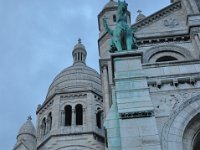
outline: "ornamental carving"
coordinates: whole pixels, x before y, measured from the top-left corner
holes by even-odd
[[[154,116],[154,111],[153,110],[149,110],[147,111],[133,112],[124,113],[120,113],[120,118],[123,119],[139,118],[150,117]]]
[[[176,93],[168,95],[164,95],[166,96],[160,98],[159,102],[156,106],[155,111],[156,115],[162,115],[164,112],[164,115],[170,115],[172,112],[180,107],[180,105],[189,99],[199,94],[197,93],[199,92],[189,92],[191,91],[188,92]]]
[[[164,26],[171,28],[173,28],[179,25],[179,21],[178,23],[177,19],[171,18],[164,20]]]

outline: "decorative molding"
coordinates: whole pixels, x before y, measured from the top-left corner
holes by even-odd
[[[137,38],[137,43],[139,46],[143,45],[156,44],[160,43],[161,44],[167,44],[172,42],[175,43],[173,42],[178,42],[180,43],[181,41],[185,42],[190,41],[190,35],[186,34],[181,34],[183,35],[166,36],[158,37],[142,38]]]
[[[42,112],[45,112],[47,110],[53,105],[54,101],[53,99],[49,101],[47,102],[49,103],[47,103],[43,106],[39,104],[37,108],[37,114],[39,112],[40,115],[44,113]]]
[[[148,87],[157,87],[157,88],[162,90],[162,87],[167,84],[171,84],[169,85],[172,86],[178,87],[180,83],[181,84],[186,84],[190,85],[194,87],[199,80],[200,82],[200,76],[198,75],[194,75],[192,76],[187,76],[183,77],[185,76],[175,78],[171,78],[159,79],[155,79],[153,80],[151,79],[147,81],[148,85]]]
[[[87,94],[85,93],[71,93],[67,94],[64,94],[60,96],[61,99],[65,99],[68,98],[66,99],[71,98],[80,98],[87,97]]]
[[[154,116],[154,111],[152,110],[148,110],[146,111],[133,112],[121,113],[119,114],[121,119],[125,119],[138,118],[150,117]]]

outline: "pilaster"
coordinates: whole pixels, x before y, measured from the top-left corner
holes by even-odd
[[[103,84],[104,98],[104,113],[105,111],[104,116],[105,114],[105,117],[108,112],[110,107],[109,100],[109,90],[108,83],[109,85],[108,81],[109,83],[108,78],[108,67],[104,65],[102,71]]]
[[[109,113],[106,119],[106,125],[108,136],[108,144],[112,145],[112,138],[114,138],[109,135],[115,134],[114,137],[120,138],[120,142],[121,150],[128,150],[137,149],[150,150],[148,149],[161,150],[159,137],[155,118],[154,113],[154,109],[153,104],[150,97],[149,90],[147,84],[147,76],[145,76],[145,72],[142,67],[142,52],[136,52],[131,51],[111,55],[113,74],[114,76],[113,81],[114,85],[112,94],[113,102]],[[111,128],[112,123],[115,119],[115,128]],[[108,133],[112,132],[112,134]]]

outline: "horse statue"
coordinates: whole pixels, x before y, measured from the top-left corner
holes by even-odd
[[[130,27],[128,26],[127,21],[127,15],[128,11],[127,8],[128,4],[124,1],[125,2],[120,2],[122,1],[118,0],[118,14],[117,21],[116,25],[115,30],[113,30],[109,28],[105,17],[103,19],[104,27],[105,29],[112,37],[110,44],[110,52],[112,52],[112,53],[116,51],[120,52],[123,50],[130,50],[138,48],[136,41],[135,35],[134,34],[134,30]]]

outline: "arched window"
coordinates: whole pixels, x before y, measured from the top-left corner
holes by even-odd
[[[76,112],[76,125],[83,125],[83,109],[81,104],[78,104],[78,106],[77,104],[75,108]]]
[[[117,15],[113,15],[113,22],[116,22],[117,21],[116,16]]]
[[[98,128],[101,128],[101,112],[99,112],[101,111],[97,112],[96,117],[96,124]]]
[[[72,122],[72,107],[70,105],[66,105],[68,106],[65,106],[65,126],[71,126]]]
[[[160,46],[156,46],[149,49],[145,51],[143,58],[144,61],[142,62],[147,63],[164,62],[171,61],[180,61],[189,60],[193,58],[189,50],[179,46],[171,45],[164,45]]]
[[[179,60],[177,58],[170,56],[163,56],[159,58],[155,61],[157,62],[161,62],[174,61]]]
[[[43,137],[46,133],[46,119],[45,117],[42,121],[41,128],[41,134]]]
[[[50,131],[52,127],[52,113],[50,112],[48,116],[48,131]]]

